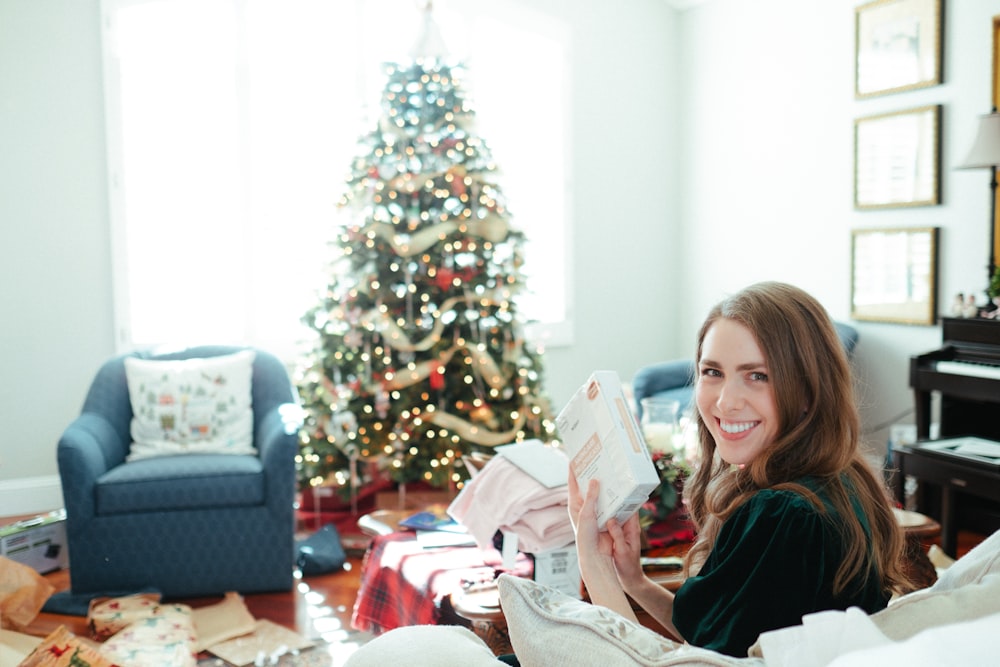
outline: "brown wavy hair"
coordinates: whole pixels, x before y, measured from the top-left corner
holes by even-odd
[[[872,560],[884,590],[889,594],[913,589],[901,563],[905,540],[894,514],[886,484],[865,459],[860,449],[861,429],[849,361],[830,318],[820,303],[802,289],[779,282],[762,282],[749,287],[717,304],[709,313],[698,334],[697,357],[700,363],[704,338],[713,323],[723,317],[745,326],[754,336],[765,357],[778,414],[778,429],[775,441],[741,469],[731,466],[718,457],[715,443],[700,414],[695,410],[701,462],[683,489],[698,536],[685,561],[688,570],[703,563],[716,540],[722,523],[759,489],[794,490],[825,511],[815,494],[795,480],[811,476],[823,486],[839,517],[844,555],[834,578],[834,593],[842,593],[856,576],[863,579]],[[854,509],[855,502],[870,523],[870,536],[865,530]]]

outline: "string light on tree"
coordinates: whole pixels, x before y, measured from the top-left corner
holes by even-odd
[[[299,460],[300,486],[337,485],[385,473],[397,482],[424,481],[440,487],[461,481],[455,463],[464,454],[530,438],[550,440],[555,432],[550,407],[542,392],[542,354],[526,343],[516,297],[523,288],[522,259],[523,233],[515,227],[496,177],[498,171],[485,141],[474,134],[475,114],[461,87],[462,65],[448,62],[439,49],[425,49],[410,62],[386,65],[380,117],[375,128],[362,138],[339,207],[348,222],[331,244],[334,255],[320,300],[303,319],[315,335],[315,345],[305,356],[295,378],[306,414]],[[428,6],[422,44],[438,42]]]

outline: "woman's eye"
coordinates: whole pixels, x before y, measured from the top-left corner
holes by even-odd
[[[713,377],[720,377],[721,373],[717,369],[711,368],[704,368],[701,372],[702,376]]]
[[[752,380],[760,382],[768,382],[768,377],[766,373],[760,372],[751,372],[750,376]]]

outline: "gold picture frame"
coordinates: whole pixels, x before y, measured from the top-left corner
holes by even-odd
[[[942,82],[942,0],[877,0],[855,7],[855,95],[858,99],[937,85]]]
[[[941,105],[930,105],[912,109],[867,116],[855,120],[854,206],[859,209],[938,205],[940,201],[940,167]]]
[[[937,319],[938,227],[912,228],[856,229],[852,231],[851,319],[917,325],[934,325]]]
[[[992,109],[995,113],[1000,108],[1000,16],[993,16],[992,31]],[[993,193],[994,201],[993,237],[993,258],[1000,258],[1000,187]]]

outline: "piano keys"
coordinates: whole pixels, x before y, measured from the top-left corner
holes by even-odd
[[[918,441],[930,438],[932,392],[940,393],[941,401],[939,418],[940,438],[972,435],[1000,441],[1000,321],[987,319],[942,318],[943,347],[911,358],[910,384],[914,391],[917,433]]]
[[[1000,468],[987,466],[968,457],[942,455],[937,449],[948,439],[971,437],[1000,442],[1000,320],[942,318],[942,348],[910,358],[910,385],[914,391],[917,443],[911,446],[894,446],[892,454],[895,468],[899,471],[892,481],[897,500],[903,501],[904,477],[910,475],[918,480],[917,511],[937,519],[942,525],[942,549],[954,556],[958,528],[963,528],[989,534],[1000,528]],[[932,398],[935,394],[940,397],[938,420],[940,441],[930,441]]]

